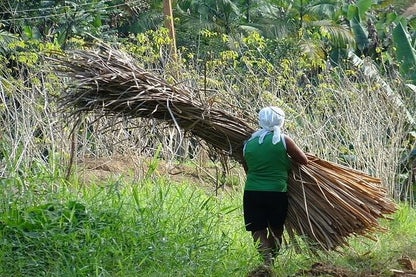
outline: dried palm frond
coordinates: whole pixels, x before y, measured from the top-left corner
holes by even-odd
[[[392,200],[388,198],[386,190],[381,184],[381,180],[370,176],[359,171],[323,160],[311,155],[307,155],[310,162],[306,165],[292,164],[292,174],[289,179],[288,185],[289,193],[289,204],[288,219],[285,225],[291,239],[296,240],[295,234],[306,235],[303,239],[309,244],[315,245],[318,249],[325,250],[335,249],[336,247],[348,245],[348,238],[353,235],[359,235],[372,238],[370,233],[377,231],[385,231],[379,224],[377,220],[395,212],[396,206]]]
[[[134,61],[123,53],[109,48],[104,48],[104,51],[93,52],[87,51],[72,51],[72,58],[64,57],[54,60],[60,67],[55,67],[61,72],[77,81],[76,86],[71,92],[63,96],[61,102],[67,107],[76,107],[74,114],[90,111],[97,111],[109,115],[121,115],[134,118],[140,117],[157,119],[167,121],[184,130],[188,131],[197,136],[216,148],[224,151],[237,160],[242,161],[242,147],[244,141],[253,130],[250,126],[238,117],[220,109],[214,109],[194,96],[190,88],[182,86],[174,86],[151,73],[135,65]]]
[[[161,78],[137,66],[132,58],[120,51],[102,45],[100,51],[85,50],[73,51],[66,56],[59,56],[51,60],[56,63],[56,69],[66,76],[74,79],[76,86],[63,95],[61,101],[65,107],[76,108],[72,113],[77,114],[94,110],[109,115],[121,115],[134,118],[141,117],[163,120],[192,133],[220,151],[241,162],[243,142],[250,136],[254,129],[236,114],[231,114],[232,108],[214,108],[195,97],[195,91],[188,87],[170,84]],[[292,164],[292,173],[289,180],[289,210],[285,226],[291,243],[301,239],[314,249],[325,251],[348,245],[348,238],[353,235],[359,235],[371,238],[370,233],[382,229],[377,220],[395,211],[396,205],[388,198],[379,178],[374,178],[356,170],[322,160],[309,154],[309,165]]]

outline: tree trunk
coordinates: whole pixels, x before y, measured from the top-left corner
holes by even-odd
[[[172,9],[172,5],[171,0],[163,0],[163,11],[165,26],[168,30],[169,32],[169,36],[171,40],[171,47],[170,52],[173,59],[176,59],[176,41],[174,27],[173,14]]]

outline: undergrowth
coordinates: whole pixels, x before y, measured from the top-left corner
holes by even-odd
[[[242,214],[240,191],[224,192],[216,196],[190,183],[175,183],[165,178],[150,178],[134,183],[117,178],[104,183],[81,186],[55,178],[47,184],[37,185],[36,178],[25,184],[27,188],[23,193],[17,193],[14,187],[23,186],[20,178],[4,178],[0,180],[3,191],[1,202],[0,227],[0,276],[245,276],[261,263],[249,234],[244,230]],[[359,275],[370,271],[388,277],[392,268],[400,268],[396,260],[403,256],[416,258],[416,215],[414,210],[402,204],[393,219],[380,222],[390,231],[374,234],[376,241],[359,238],[351,239],[351,248],[342,251],[343,255],[334,252],[320,257],[311,256],[306,253],[297,254],[290,246],[283,249],[275,264],[274,270],[278,276],[293,276],[319,262],[346,268],[354,274]]]
[[[75,189],[69,184],[61,184],[59,190],[48,194],[38,195],[34,192],[26,194],[28,199],[16,201],[3,199],[1,209],[1,252],[0,275],[5,276],[220,276],[224,274],[240,276],[245,274],[252,264],[258,262],[258,257],[243,229],[239,197],[227,195],[220,197],[210,195],[190,184],[177,184],[165,179],[149,180],[132,184],[115,179],[105,186],[94,185]],[[4,179],[1,184],[10,188],[16,180]]]

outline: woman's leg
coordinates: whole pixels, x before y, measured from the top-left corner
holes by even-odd
[[[252,236],[255,243],[258,244],[258,250],[259,252],[262,256],[264,260],[266,265],[270,265],[273,263],[272,254],[273,248],[274,243],[270,244],[271,240],[268,238],[269,234],[269,233],[267,229],[261,229],[263,230],[254,231],[252,232]]]
[[[284,229],[283,225],[278,227],[269,227],[268,230],[269,230],[267,239],[268,241],[268,245],[272,246],[271,247],[273,256],[276,256],[278,253],[280,249],[282,242],[282,237]]]

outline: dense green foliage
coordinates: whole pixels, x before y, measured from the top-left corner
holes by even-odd
[[[412,42],[414,30],[414,18],[399,16],[404,7],[399,3],[398,8],[392,8],[391,1],[381,1],[362,0],[348,4],[341,1],[328,0],[310,1],[273,1],[269,0],[255,1],[211,1],[174,1],[174,14],[178,49],[184,48],[192,52],[197,59],[210,59],[210,55],[225,50],[233,50],[235,42],[241,42],[241,37],[256,32],[271,40],[288,40],[308,57],[309,62],[321,68],[328,60],[337,64],[347,57],[347,51],[353,51],[360,55],[370,56],[383,70],[402,62],[400,54],[397,58],[391,41],[393,28],[400,23],[404,26],[404,31],[410,34],[408,40]],[[7,38],[11,35],[17,35],[26,40],[34,39],[46,42],[57,42],[63,49],[71,48],[71,39],[79,37],[90,40],[92,36],[109,41],[123,41],[132,35],[159,29],[163,24],[162,8],[161,1],[132,1],[128,2],[103,0],[43,1],[20,1],[4,1],[0,8],[0,26],[2,30],[1,36]],[[207,32],[211,33],[210,40],[203,36]],[[397,42],[399,49],[403,42],[401,37]],[[277,52],[284,50],[278,47]],[[294,58],[299,53],[293,53]]]

